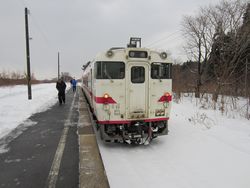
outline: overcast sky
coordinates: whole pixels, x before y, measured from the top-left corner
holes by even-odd
[[[30,10],[29,21],[30,43],[31,65],[31,70],[37,79],[53,78],[57,76],[57,53],[60,52],[61,71],[69,73],[77,78],[81,77],[81,66],[85,63],[90,60],[99,52],[105,51],[111,47],[124,47],[128,42],[131,36],[142,38],[142,46],[170,51],[174,59],[180,59],[185,60],[185,54],[182,49],[183,43],[180,30],[181,28],[181,21],[184,15],[194,15],[198,10],[200,6],[205,6],[219,2],[219,0],[124,0],[0,0],[0,72],[5,71],[14,71],[22,73],[26,70],[25,31],[24,20],[24,8],[26,7]]]

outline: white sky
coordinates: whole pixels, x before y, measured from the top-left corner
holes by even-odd
[[[61,71],[68,72],[73,76],[80,77],[82,64],[92,59],[98,52],[107,50],[108,48],[118,46],[125,46],[128,42],[131,36],[142,38],[142,46],[171,51],[172,58],[185,60],[185,54],[182,49],[183,42],[180,30],[180,25],[183,15],[194,15],[198,10],[200,6],[205,6],[219,2],[219,0],[195,0],[183,1],[177,0],[173,1],[167,0],[72,0],[45,0],[41,1],[37,0],[0,0],[0,21],[1,25],[0,36],[0,72],[5,71],[16,71],[22,73],[26,70],[25,39],[24,14],[24,9],[26,6],[30,9],[29,22],[30,40],[31,66],[31,70],[35,74],[36,78],[41,79],[57,77],[57,52],[60,51]]]

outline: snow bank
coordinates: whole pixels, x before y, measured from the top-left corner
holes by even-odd
[[[23,85],[12,86],[4,87],[0,87],[0,138],[1,138],[9,133],[33,114],[44,111],[46,110],[57,102],[57,91],[55,87],[55,83],[51,83],[49,84],[42,84],[32,85],[32,100],[28,100],[27,90],[27,86]]]

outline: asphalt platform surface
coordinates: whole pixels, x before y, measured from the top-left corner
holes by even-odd
[[[34,122],[35,125],[27,127],[24,125],[19,125],[11,134],[0,140],[0,143],[7,143],[8,152],[0,154],[0,188],[12,188],[16,187],[23,188],[40,188],[49,187],[72,188],[79,187],[79,144],[77,131],[77,127],[79,115],[78,104],[80,92],[73,93],[70,89],[66,95],[66,104],[61,105],[57,102],[56,104],[46,111],[35,114],[29,118],[29,122]]]

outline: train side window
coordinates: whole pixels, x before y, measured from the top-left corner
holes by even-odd
[[[145,79],[145,68],[141,66],[133,66],[131,69],[131,82],[134,83],[144,83]]]
[[[172,78],[171,71],[171,65],[173,64],[167,63],[161,63],[155,62],[151,64],[151,78],[154,79],[170,79]]]
[[[123,62],[103,61],[99,61],[95,63],[95,78],[98,79],[124,79],[125,75],[125,63]]]

